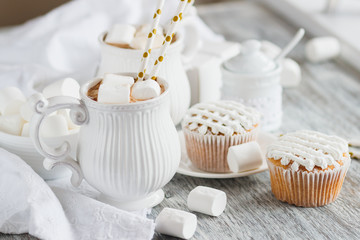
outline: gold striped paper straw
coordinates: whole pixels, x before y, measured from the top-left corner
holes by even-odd
[[[179,23],[182,19],[182,14],[187,4],[191,2],[191,0],[180,0],[176,13],[176,15],[172,18],[170,26],[166,34],[166,36],[161,48],[160,53],[158,57],[155,61],[152,69],[150,75],[151,79],[155,80],[157,79],[157,75],[160,68],[162,62],[163,62],[165,55],[167,49],[171,43],[175,32],[175,26],[176,28],[178,21]]]
[[[188,3],[185,8],[183,12],[185,15],[187,13],[193,4],[194,4],[195,0],[192,0],[188,1]]]
[[[142,56],[142,58],[138,73],[137,80],[138,81],[142,81],[145,75],[147,66],[150,58],[151,50],[152,45],[156,34],[157,34],[157,30],[159,23],[162,10],[165,0],[158,0],[156,9],[153,18],[153,20],[146,44],[145,50]]]

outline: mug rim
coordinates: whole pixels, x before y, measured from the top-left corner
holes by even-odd
[[[114,46],[106,43],[104,40],[105,35],[108,33],[108,30],[106,30],[99,35],[98,40],[101,46],[105,46],[111,48],[117,49],[117,51],[130,52],[142,54],[144,50],[145,49],[141,49],[123,48]],[[176,48],[181,45],[181,43],[183,40],[183,35],[178,31],[176,34],[177,38],[175,42],[170,44],[168,51],[172,51],[172,49]],[[152,49],[152,52],[156,52],[160,50],[162,48],[160,47],[158,48],[156,48]]]
[[[96,77],[89,81],[88,81],[81,86],[80,91],[80,96],[87,106],[93,107],[96,108],[100,108],[109,110],[113,110],[122,109],[120,110],[128,109],[132,109],[135,107],[140,108],[145,107],[149,105],[156,105],[160,103],[168,94],[169,92],[169,87],[170,89],[168,82],[161,77],[158,77],[157,80],[160,84],[164,86],[164,92],[160,94],[160,96],[150,99],[142,101],[133,102],[133,103],[118,104],[114,104],[100,103],[91,99],[87,94],[89,88],[97,84],[102,78],[100,77]],[[119,73],[112,73],[115,74],[129,76],[134,77],[134,79],[137,75],[137,73],[133,72],[121,72]]]

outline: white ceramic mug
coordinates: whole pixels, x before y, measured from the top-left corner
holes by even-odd
[[[177,33],[176,41],[172,43],[167,51],[165,60],[163,62],[158,75],[166,80],[171,85],[170,102],[170,110],[171,118],[176,126],[182,119],[190,104],[190,87],[183,63],[190,60],[196,52],[200,45],[200,37],[196,30],[189,26],[185,29],[192,29],[187,31],[192,34],[186,34],[186,45],[185,42],[184,35],[180,33]],[[101,60],[97,75],[97,76],[101,76],[105,73],[124,72],[136,72],[139,70],[140,62],[144,50],[128,49],[113,46],[105,43],[104,41],[107,31],[99,36],[99,41],[101,49]],[[152,49],[151,57],[149,63],[149,67],[152,65],[159,54],[160,48],[156,49]]]
[[[178,135],[169,113],[169,85],[160,77],[158,81],[164,85],[165,91],[159,97],[145,101],[119,105],[99,103],[90,99],[87,95],[88,89],[95,85],[100,79],[89,82],[82,86],[80,92],[81,100],[69,97],[55,97],[48,100],[40,98],[34,106],[36,113],[32,120],[30,128],[30,135],[38,151],[47,158],[44,163],[45,168],[50,169],[57,165],[64,165],[69,166],[73,173],[71,181],[74,186],[78,186],[83,178],[102,194],[100,200],[120,208],[128,210],[136,210],[151,207],[162,201],[164,194],[161,188],[171,180],[179,165],[181,155]],[[44,117],[52,112],[64,108],[71,108],[70,115],[75,124],[82,125],[80,130],[77,148],[77,160],[71,158],[67,155],[71,150],[68,141],[55,149],[47,147],[39,137],[39,129]],[[122,73],[126,75],[136,77],[136,73]]]

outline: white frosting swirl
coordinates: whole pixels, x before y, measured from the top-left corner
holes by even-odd
[[[304,166],[307,170],[312,171],[315,166],[325,169],[329,166],[334,165],[336,169],[340,165],[335,161],[344,160],[349,156],[344,157],[343,154],[348,152],[348,142],[343,139],[336,136],[330,136],[318,132],[306,130],[303,130],[291,133],[281,136],[278,141],[268,147],[267,157],[277,160],[281,159],[280,161],[282,165],[287,166],[292,160],[293,162],[291,166],[292,170],[297,171],[300,166]]]
[[[188,129],[197,131],[201,134],[205,135],[209,131],[216,135],[220,133],[230,136],[236,133],[243,133],[254,128],[254,125],[259,123],[260,118],[260,114],[254,109],[233,101],[216,101],[218,102],[200,103],[195,105],[188,110],[184,118],[183,123],[183,127],[188,127]]]

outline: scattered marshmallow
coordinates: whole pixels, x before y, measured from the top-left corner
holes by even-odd
[[[340,43],[336,38],[332,37],[317,37],[319,38],[314,38],[307,42],[305,49],[306,56],[309,61],[316,63],[316,62],[320,62],[332,59],[336,57],[340,54]]]
[[[45,137],[56,137],[66,135],[69,133],[67,124],[66,120],[63,116],[59,115],[53,115],[45,118],[42,123],[40,129],[40,136]]]
[[[76,127],[78,128],[70,129],[69,131],[69,135],[78,133],[80,128],[81,127]]]
[[[15,115],[0,116],[0,131],[2,131],[6,133],[19,136],[21,133],[23,126],[25,122],[19,114],[13,114]]]
[[[168,235],[181,238],[183,239],[187,239],[191,238],[194,234],[196,230],[197,224],[197,218],[194,214],[180,210],[171,208],[164,208],[157,217],[155,221],[156,225],[155,229],[157,232]]]
[[[151,30],[151,25],[149,24],[144,24],[140,26],[137,30],[135,34],[135,37],[143,35],[147,37],[148,35]],[[160,26],[158,26],[156,30],[156,34],[160,34],[163,35],[163,28]]]
[[[107,34],[105,41],[106,43],[115,44],[130,44],[135,35],[136,29],[134,26],[127,24],[117,24],[113,26]]]
[[[27,100],[22,106],[20,109],[20,114],[25,121],[30,122],[32,117],[35,112],[35,104],[40,100],[46,98],[40,93],[36,93],[32,95],[27,99]],[[49,114],[49,116],[55,115],[56,113],[57,112],[52,112],[54,113]]]
[[[273,59],[281,52],[281,48],[275,44],[271,42],[264,40],[262,41],[261,42],[261,51],[268,57],[272,59]]]
[[[202,186],[198,186],[191,191],[188,196],[187,201],[187,205],[190,210],[206,214],[213,216],[218,216],[223,213],[226,206],[227,198],[225,192],[213,188]]]
[[[145,100],[157,97],[158,96],[161,94],[161,90],[160,86],[157,81],[150,79],[149,79],[142,81],[138,81],[133,85],[132,90],[132,96],[136,99],[141,100]]]
[[[137,36],[131,41],[130,46],[131,48],[136,49],[145,49],[147,40],[148,40],[147,35],[141,35]],[[153,41],[151,49],[159,48],[161,47],[165,39],[164,36],[160,34],[156,34]]]
[[[15,87],[6,87],[0,91],[0,114],[4,114],[4,112],[7,106],[15,100],[26,101],[26,99],[21,90]]]
[[[31,95],[27,100],[27,104],[30,110],[35,111],[36,105],[39,101],[46,102],[48,102],[44,96],[43,94],[39,93],[35,93]]]
[[[25,104],[25,101],[21,100],[14,100],[8,104],[5,108],[3,114],[4,115],[10,115],[19,114],[20,112],[21,107]]]
[[[43,93],[43,94],[45,98],[49,98],[57,96],[68,96],[80,99],[79,92],[80,86],[78,82],[75,79],[71,78],[66,78],[61,80],[60,80],[53,83],[44,88]]]
[[[349,143],[348,143],[350,147],[360,147],[360,139],[353,139],[349,140]]]
[[[298,86],[301,80],[301,69],[298,63],[293,60],[289,58],[285,58],[282,62],[282,66],[281,81],[282,86],[287,87],[293,87]]]
[[[22,128],[21,135],[21,136],[25,137],[29,137],[29,133],[30,125],[29,123],[25,123]]]
[[[101,85],[100,86],[98,94],[98,102],[101,103],[111,103],[115,104],[128,103],[130,102],[130,98],[131,86],[134,82],[134,78],[129,76],[125,76],[114,74],[106,74]]]
[[[7,103],[2,115],[0,117],[0,131],[10,134],[20,136],[29,137],[29,123],[34,113],[34,109],[35,105],[39,100],[45,97],[39,93],[35,94],[28,98],[26,102],[24,97],[19,89],[15,88],[7,88],[0,91],[0,98],[3,98],[4,101],[11,99]],[[75,125],[71,120],[69,116],[69,110],[59,110],[59,117],[56,117],[56,112],[51,113],[44,121],[45,127],[41,126],[42,130],[41,135],[47,137],[54,137],[69,134],[69,128],[78,130],[79,126]]]
[[[356,151],[351,151],[349,152],[351,157],[352,158],[360,160],[360,151],[358,151],[354,150]]]
[[[34,111],[31,106],[30,103],[29,98],[28,101],[23,104],[20,109],[20,114],[24,120],[26,120],[28,122],[30,121],[34,113]]]
[[[263,161],[263,155],[260,148],[259,144],[257,142],[253,141],[253,142],[244,143],[242,144],[233,146],[229,148],[227,156],[227,160],[229,167],[232,172],[241,172],[250,170],[255,169],[262,165]]]
[[[69,130],[78,128],[79,126],[74,123],[73,122],[70,117],[70,110],[68,109],[60,109],[62,110],[58,110],[57,113],[59,115],[61,115],[66,119],[67,125],[69,129]]]

